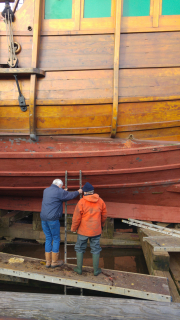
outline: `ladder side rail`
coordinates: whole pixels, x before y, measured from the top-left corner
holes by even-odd
[[[149,223],[142,221],[128,218],[130,219],[127,220],[132,221],[136,223],[139,223],[145,225],[150,226],[156,229],[167,231],[168,235],[170,232],[175,233],[179,235],[180,235],[180,231],[171,229],[166,227],[162,227],[157,225],[153,225]]]
[[[82,188],[82,172],[80,169],[79,174],[79,186],[81,190]],[[83,288],[80,288],[80,295],[83,296]],[[80,194],[80,200],[82,198],[82,194]]]
[[[180,238],[180,235],[168,232],[162,231],[164,230],[159,230],[152,227],[147,226],[142,224],[133,222],[129,222],[125,220],[122,220],[122,222],[127,223],[127,224],[136,226],[142,228],[147,229],[161,233],[169,235]]]
[[[67,261],[67,200],[65,203],[65,233],[64,248],[64,262],[66,265]],[[65,175],[65,189],[67,189],[67,176],[68,174],[66,170]],[[67,287],[68,286],[64,285],[64,295],[67,295]]]
[[[64,249],[65,249],[64,252],[64,262],[67,263],[67,200],[65,203],[65,234]],[[67,176],[68,174],[66,170],[65,175],[65,189],[67,189]]]
[[[67,260],[77,260],[77,258],[75,258],[67,257],[67,246],[70,245],[75,245],[73,244],[67,244],[67,232],[68,234],[67,225],[67,209],[68,205],[76,205],[75,203],[71,204],[67,204],[67,200],[65,203],[65,234],[64,253],[64,260],[66,264],[67,262]],[[67,188],[67,185],[68,181],[76,180],[79,181],[79,187],[81,190],[82,186],[82,172],[80,169],[79,174],[79,179],[68,179],[68,174],[66,170],[65,175],[65,188]],[[64,289],[64,294],[67,295],[67,290],[68,288],[65,284]],[[80,295],[83,296],[83,288],[80,288]],[[82,194],[80,194],[80,199],[82,198]]]

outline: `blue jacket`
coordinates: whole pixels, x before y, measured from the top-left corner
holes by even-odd
[[[40,216],[42,221],[51,221],[58,220],[62,217],[63,211],[63,201],[67,201],[75,198],[79,195],[79,191],[70,192],[63,190],[65,189],[60,188],[57,186],[52,184],[50,187],[45,189],[43,193],[43,198]]]

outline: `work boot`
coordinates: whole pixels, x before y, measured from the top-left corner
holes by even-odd
[[[46,268],[50,268],[51,266],[51,252],[45,252]]]
[[[98,269],[99,265],[99,262],[100,254],[92,254],[93,260],[94,275],[95,276],[96,276],[102,272],[102,271],[99,267]]]
[[[83,258],[83,253],[80,253],[76,252],[77,262],[77,266],[78,267],[74,268],[74,271],[81,275],[82,273]]]
[[[58,260],[59,256],[59,251],[58,253],[52,252],[52,260],[51,267],[53,268],[62,266],[64,262],[62,260]]]

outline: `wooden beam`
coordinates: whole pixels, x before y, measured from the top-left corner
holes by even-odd
[[[120,41],[121,21],[121,14],[122,8],[121,1],[123,0],[117,0],[116,3],[116,18],[115,33],[114,52],[114,67],[113,86],[113,103],[112,118],[111,133],[111,137],[115,139],[117,128],[118,108],[118,104],[119,84],[119,68],[120,48]]]
[[[81,0],[75,0],[75,27],[74,29],[79,31],[80,30],[81,14]]]
[[[19,319],[23,316],[24,318],[33,319],[40,318],[38,319],[54,320],[58,319],[89,320],[96,319],[100,320],[121,319],[149,319],[154,320],[158,319],[169,320],[167,319],[176,320],[179,318],[179,312],[180,308],[178,304],[174,303],[165,303],[134,299],[130,299],[101,297],[69,295],[53,294],[26,293],[16,292],[4,292],[0,292],[0,314],[7,317],[18,317]]]
[[[168,279],[168,283],[170,291],[171,296],[172,298],[172,302],[180,303],[180,296],[178,292],[177,288],[173,280],[169,271],[166,271],[154,270],[154,275],[160,277],[166,277]]]
[[[143,238],[145,237],[153,235],[155,235],[158,233],[147,229],[138,228],[138,231],[139,237],[143,251],[147,266],[148,270],[151,275],[154,275],[154,271],[157,270],[165,271],[169,271],[169,267],[170,259],[169,254],[166,252],[154,252],[152,247],[145,241],[144,243]]]
[[[42,0],[35,0],[34,3],[34,16],[33,37],[33,41],[32,58],[31,68],[36,68],[38,63],[39,49],[40,40],[41,20],[41,14]],[[37,76],[35,75],[31,75],[30,82],[30,90],[29,111],[29,121],[30,137],[32,140],[36,140],[36,124],[35,117],[36,97],[36,88]]]
[[[153,13],[153,27],[159,27],[159,22],[160,6],[160,0],[154,0]]]

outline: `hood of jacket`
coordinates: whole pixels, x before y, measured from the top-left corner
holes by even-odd
[[[99,195],[97,194],[93,194],[91,195],[83,196],[83,199],[90,202],[97,202],[99,199]]]

